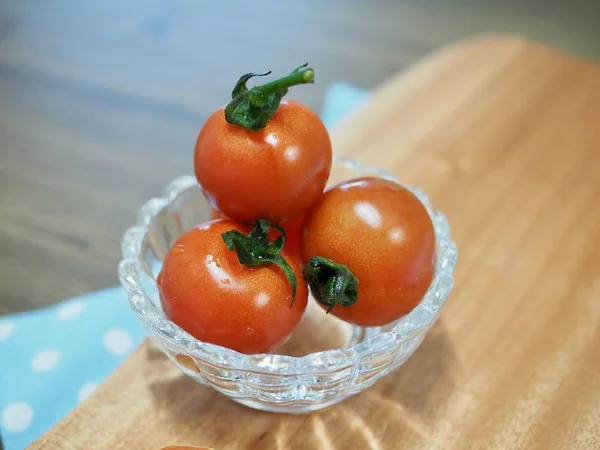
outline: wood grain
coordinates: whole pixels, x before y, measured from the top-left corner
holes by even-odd
[[[352,399],[316,414],[299,416],[277,415],[249,410],[181,375],[149,342],[144,343],[96,393],[31,448],[37,449],[118,448],[150,449],[173,444],[207,446],[220,450],[250,448],[373,449],[600,449],[600,216],[596,197],[600,187],[600,67],[519,39],[496,38],[464,42],[445,49],[383,85],[368,105],[333,132],[335,151],[392,168],[407,181],[421,186],[450,218],[460,254],[455,289],[442,317],[415,355],[399,370]]]

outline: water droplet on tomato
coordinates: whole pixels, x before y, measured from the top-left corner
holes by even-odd
[[[270,133],[264,138],[265,142],[273,147],[277,147],[279,141],[277,137],[274,133]]]
[[[223,268],[213,256],[209,254],[210,255],[206,255],[205,262],[206,268],[212,277],[215,283],[219,283],[222,285],[226,285],[235,288],[237,285],[236,281],[230,277],[228,272]]]

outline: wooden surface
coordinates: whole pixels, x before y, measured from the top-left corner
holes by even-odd
[[[497,38],[465,42],[446,48],[383,86],[368,106],[333,132],[335,151],[394,169],[400,176],[428,191],[436,207],[448,213],[459,249],[456,287],[441,318],[414,356],[399,370],[352,399],[317,414],[299,416],[277,415],[249,410],[179,374],[159,352],[145,342],[109,380],[79,408],[32,447],[38,449],[103,448],[152,449],[171,444],[205,445],[219,449],[544,449],[600,449],[600,215],[597,198],[600,185],[600,67],[522,40]]]
[[[600,58],[600,3],[596,0],[510,0],[398,0],[394,1],[332,0],[277,1],[119,0],[5,0],[0,2],[0,315],[45,306],[79,294],[117,284],[116,269],[121,234],[133,222],[136,207],[177,175],[189,173],[193,141],[206,116],[226,101],[233,84],[242,73],[272,69],[281,74],[308,60],[317,70],[317,85],[295,89],[292,94],[319,111],[329,82],[342,79],[370,89],[437,47],[465,36],[493,31],[522,33],[595,58]]]

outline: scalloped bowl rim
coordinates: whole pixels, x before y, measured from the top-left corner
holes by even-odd
[[[407,188],[417,196],[426,208],[434,224],[437,248],[434,277],[430,286],[423,298],[413,310],[398,320],[391,330],[378,333],[351,347],[315,352],[299,357],[266,353],[247,355],[228,348],[198,340],[170,320],[166,319],[146,294],[140,283],[140,252],[152,219],[175,200],[181,193],[198,184],[194,176],[186,175],[174,179],[165,189],[163,197],[149,199],[140,210],[136,226],[129,228],[124,234],[121,245],[123,257],[119,264],[119,278],[128,295],[130,305],[140,320],[151,332],[175,347],[182,353],[186,353],[218,368],[229,370],[242,370],[264,374],[290,375],[331,373],[359,363],[362,357],[389,350],[429,327],[437,320],[453,286],[453,275],[457,254],[456,246],[451,240],[448,222],[445,216],[432,208],[426,195],[419,189],[401,182],[393,173],[374,167],[363,166],[354,160],[343,157],[334,157],[334,164],[340,164],[358,173],[356,177],[373,175],[392,180]],[[316,359],[330,360],[332,356],[338,356],[343,361],[316,363]],[[415,320],[424,311],[427,319],[421,321]]]

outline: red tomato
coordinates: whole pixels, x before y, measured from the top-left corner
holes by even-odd
[[[343,182],[327,192],[308,214],[304,224],[302,250],[304,261],[308,262],[313,256],[320,256],[346,266],[358,280],[358,298],[352,306],[347,307],[337,304],[330,312],[346,321],[362,326],[379,326],[393,321],[410,312],[420,301],[430,285],[434,272],[435,238],[432,222],[424,206],[409,190],[393,182],[378,178],[361,178]]]
[[[273,223],[282,224],[301,215],[317,201],[322,194],[331,170],[332,152],[329,134],[318,116],[307,107],[297,102],[283,100],[265,127],[255,132],[226,121],[224,109],[219,109],[207,121],[200,132],[196,144],[194,158],[195,173],[205,195],[211,205],[229,217],[242,222],[251,222],[258,218],[264,218]]]
[[[218,220],[205,223],[187,232],[176,241],[165,257],[162,269],[157,281],[161,296],[161,302],[167,317],[199,340],[216,344],[244,353],[258,353],[269,352],[284,343],[292,333],[302,316],[307,304],[307,289],[301,278],[301,269],[294,259],[287,256],[285,252],[281,254],[292,268],[298,281],[296,296],[292,306],[292,290],[283,270],[275,264],[253,267],[241,264],[235,251],[229,251],[220,235],[234,229],[246,233],[251,229],[231,220]]]

